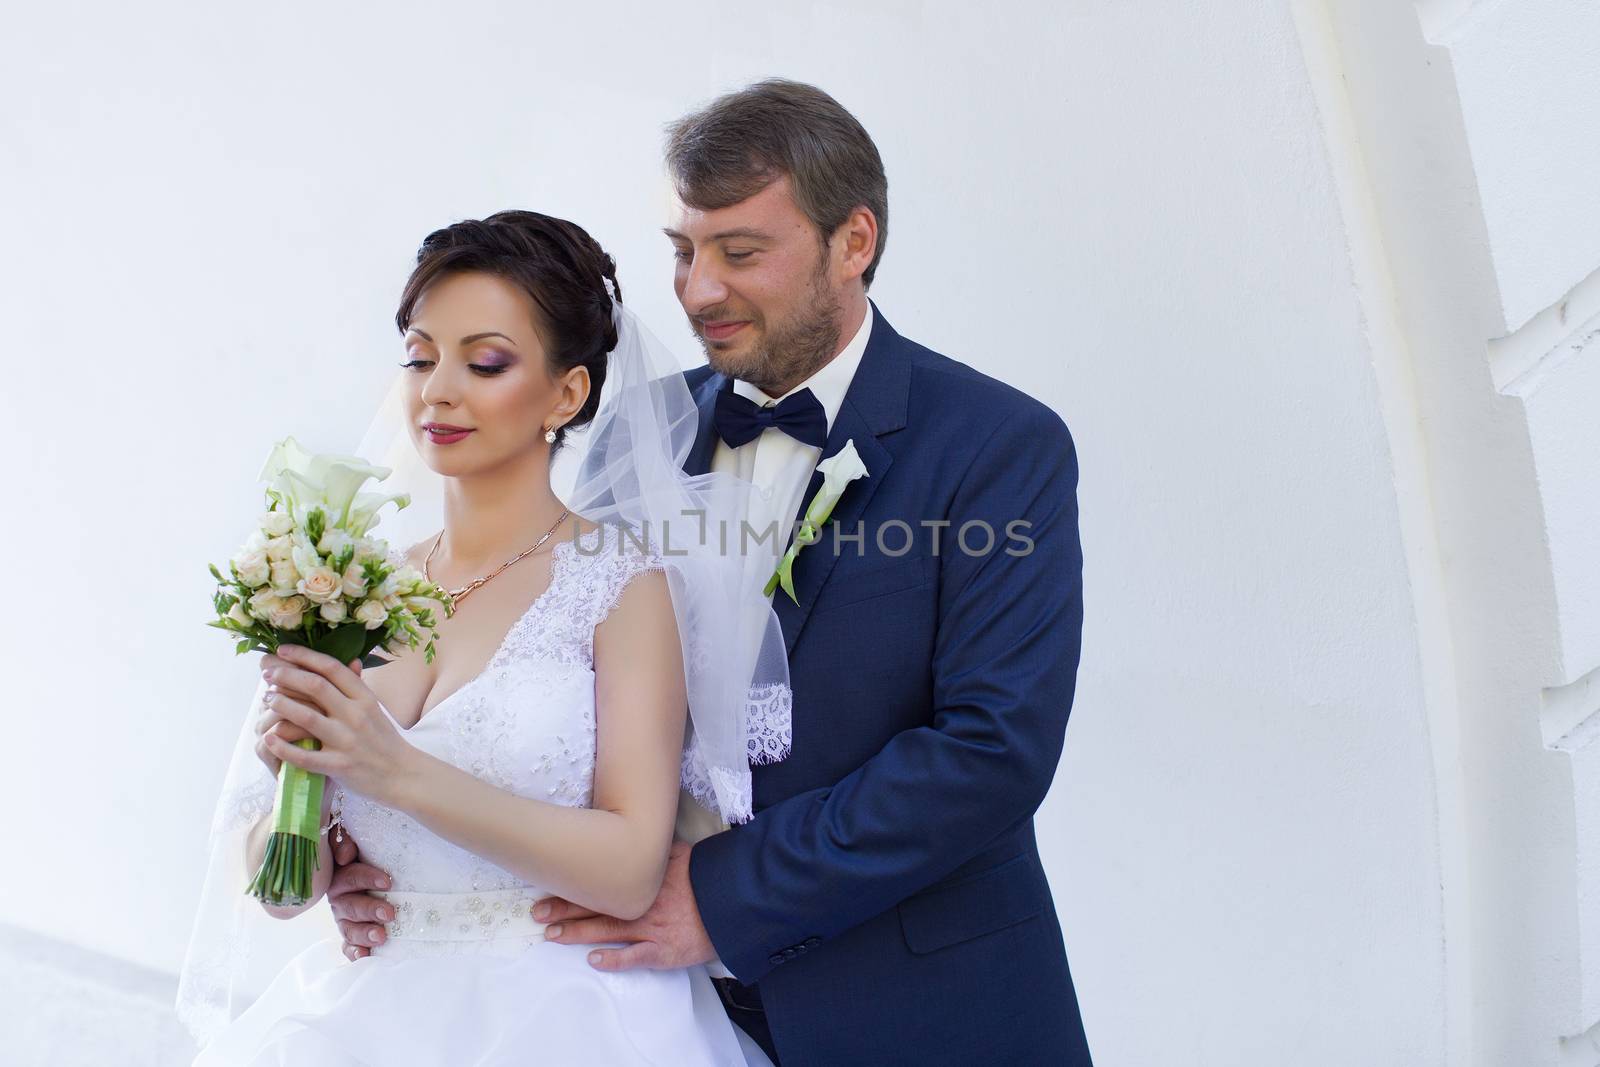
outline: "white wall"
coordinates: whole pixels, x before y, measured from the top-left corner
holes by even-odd
[[[387,5],[362,15],[320,4],[256,10],[31,7],[13,18],[9,60],[0,70],[0,311],[11,449],[0,558],[23,562],[0,647],[8,762],[0,783],[8,855],[33,858],[0,882],[0,921],[170,972],[182,959],[206,822],[255,666],[205,626],[209,561],[227,557],[260,497],[251,480],[271,442],[287,432],[326,448],[352,445],[398,358],[390,318],[413,249],[436,225],[514,205],[578,220],[618,257],[626,299],[693,358],[671,289],[658,160],[661,124],[718,92],[772,73],[818,82],[854,111],[876,138],[890,174],[890,237],[873,297],[899,331],[1039,395],[1065,416],[1079,444],[1087,617],[1079,692],[1063,762],[1039,825],[1092,1047],[1100,1064],[1541,1064],[1600,1015],[1577,1009],[1577,883],[1573,777],[1539,738],[1541,687],[1568,685],[1594,666],[1592,617],[1573,608],[1563,657],[1538,635],[1562,589],[1587,591],[1585,511],[1540,498],[1535,483],[1586,481],[1580,407],[1525,430],[1518,401],[1495,391],[1486,346],[1557,300],[1597,263],[1588,177],[1560,176],[1558,204],[1515,166],[1531,152],[1554,159],[1590,120],[1528,128],[1496,103],[1502,32],[1466,36],[1458,53],[1424,39],[1524,11],[1529,5],[1391,4],[1014,3],[1001,8],[883,0],[803,5]],[[1584,20],[1572,2],[1545,10],[1518,62],[1554,56],[1563,74],[1526,89],[1528,105],[1559,106],[1582,86]],[[1516,591],[1501,585],[1489,546],[1518,555]],[[1538,535],[1559,524],[1559,579]],[[1493,612],[1524,623],[1503,642]]]
[[[1333,133],[1363,296],[1373,322],[1374,360],[1392,387],[1391,435],[1417,490],[1402,496],[1417,529],[1412,579],[1430,658],[1430,720],[1440,801],[1448,990],[1446,1022],[1451,1063],[1593,1065],[1600,1062],[1600,936],[1596,735],[1600,728],[1600,556],[1597,551],[1600,380],[1594,372],[1600,322],[1600,229],[1589,182],[1599,143],[1600,9],[1581,2],[1524,3],[1441,0],[1420,5],[1422,18],[1383,0],[1336,5],[1315,35],[1342,58],[1338,79],[1324,78],[1331,111],[1343,108],[1348,124]]]

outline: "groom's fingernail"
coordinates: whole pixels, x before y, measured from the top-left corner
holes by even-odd
[[[548,919],[551,913],[551,905],[548,903],[540,903],[534,906],[533,913],[534,918],[542,921]]]
[[[378,918],[385,922],[393,921],[394,916],[393,911],[387,907],[380,907],[377,912]]]
[[[376,943],[380,941],[381,937],[381,933],[377,930],[369,930],[368,937],[370,942]]]

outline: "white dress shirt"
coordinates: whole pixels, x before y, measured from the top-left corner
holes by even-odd
[[[762,544],[772,550],[775,566],[792,541],[793,521],[803,494],[822,455],[822,449],[801,442],[780,429],[769,427],[755,438],[736,448],[717,440],[710,469],[729,472],[753,483],[761,495],[751,500],[748,520],[753,530],[765,531],[769,524],[776,524],[777,534]],[[771,407],[803,389],[810,389],[823,408],[830,432],[868,342],[874,315],[869,303],[858,331],[833,359],[780,397],[771,397],[749,382],[735,379],[732,391],[764,407]],[[738,531],[729,531],[730,547],[735,545]]]
[[[736,449],[719,438],[712,457],[711,470],[731,472],[755,485],[759,496],[752,496],[747,520],[753,530],[764,531],[775,522],[778,535],[761,543],[772,550],[774,567],[792,541],[793,521],[803,494],[822,455],[822,449],[803,443],[778,428],[770,427]],[[869,302],[862,322],[852,339],[829,362],[780,397],[771,397],[750,383],[735,378],[732,390],[764,407],[771,407],[802,389],[809,388],[822,405],[830,432],[870,337],[874,316]],[[676,836],[692,843],[729,828],[719,816],[698,804],[686,790],[681,795]],[[707,965],[712,977],[734,977],[718,959]],[[736,548],[739,531],[728,531],[730,548]]]

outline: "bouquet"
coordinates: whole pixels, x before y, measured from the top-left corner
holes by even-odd
[[[398,510],[410,504],[409,496],[359,492],[368,479],[384,480],[392,471],[349,456],[310,454],[290,436],[275,445],[259,477],[268,484],[266,509],[241,549],[228,561],[229,576],[209,566],[219,585],[213,600],[217,618],[207,624],[237,635],[236,652],[276,652],[281,644],[298,644],[328,654],[343,663],[366,658],[379,646],[392,653],[418,646],[426,629],[425,662],[434,660],[435,608],[449,618],[454,607],[448,594],[370,534],[381,506],[393,500]],[[317,857],[325,777],[285,763],[280,765],[271,836],[261,866],[247,892],[256,899],[275,905],[299,906],[310,898]],[[295,743],[309,751],[321,747],[313,737]]]

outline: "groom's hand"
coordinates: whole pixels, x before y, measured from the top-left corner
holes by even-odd
[[[359,861],[358,848],[353,838],[346,831],[342,841],[332,846],[335,869],[327,894],[329,902],[344,941],[344,953],[352,961],[370,954],[371,948],[385,939],[387,933],[382,924],[393,919],[392,906],[370,894],[368,890],[389,888],[390,880],[386,873],[373,865]]]
[[[716,951],[702,923],[689,878],[689,857],[692,846],[685,841],[672,842],[666,874],[656,900],[642,917],[631,921],[600,914],[555,897],[541,899],[532,906],[533,919],[550,924],[545,931],[546,939],[564,944],[629,943],[623,948],[596,949],[587,956],[591,966],[600,971],[619,971],[637,968],[672,969],[706,963],[716,958]]]

